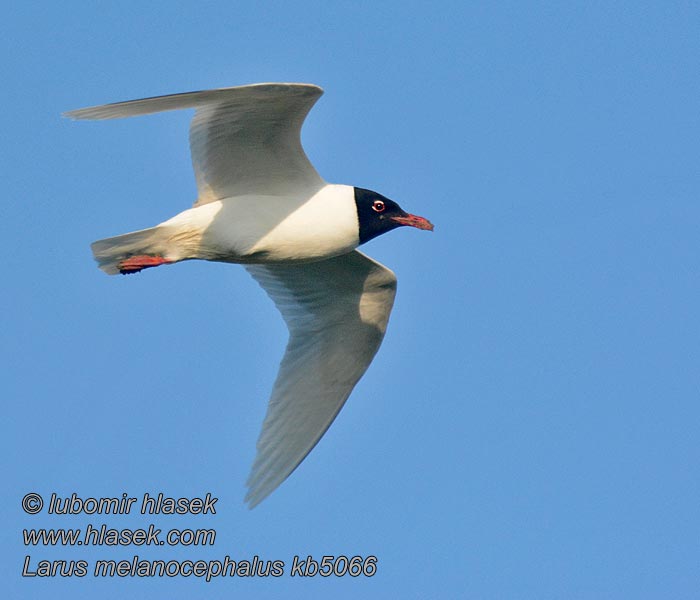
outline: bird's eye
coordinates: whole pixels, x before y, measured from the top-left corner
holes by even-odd
[[[383,201],[379,200],[375,200],[372,207],[376,212],[380,213],[384,211],[385,209],[385,205]]]

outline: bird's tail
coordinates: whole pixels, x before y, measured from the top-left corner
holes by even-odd
[[[167,248],[169,235],[163,227],[157,226],[152,228],[137,231],[97,241],[91,245],[94,257],[100,269],[109,275],[121,273],[125,274],[138,272],[142,269],[168,263],[175,262],[167,257]]]

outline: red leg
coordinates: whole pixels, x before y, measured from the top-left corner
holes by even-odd
[[[147,268],[154,267],[173,262],[160,256],[140,255],[136,255],[123,260],[118,265],[121,274],[127,274],[135,273]]]

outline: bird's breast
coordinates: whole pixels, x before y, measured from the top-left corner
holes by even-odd
[[[352,251],[359,243],[359,228],[352,187],[339,185],[327,185],[316,193],[304,197],[288,198],[276,196],[241,196],[222,200],[191,210],[195,211],[202,210],[202,233],[200,245],[201,258],[230,262],[252,263],[320,260]]]

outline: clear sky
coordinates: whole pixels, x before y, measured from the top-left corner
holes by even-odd
[[[699,421],[700,377],[700,160],[700,9],[693,2],[131,2],[67,2],[11,2],[0,23],[2,127],[0,167],[4,192],[1,390],[3,401],[2,587],[7,598],[398,598],[541,599],[696,598],[700,588]],[[240,266],[191,262],[126,277],[107,277],[96,268],[88,246],[94,240],[157,224],[190,205],[196,194],[187,144],[188,112],[92,124],[59,118],[64,110],[139,97],[267,81],[318,83],[326,90],[302,131],[306,151],[325,180],[375,189],[435,222],[434,234],[404,228],[368,243],[363,250],[397,272],[398,296],[383,347],[328,433],[292,477],[252,512],[241,501],[267,399],[286,340],[284,323],[268,298]],[[24,546],[23,528],[86,528],[88,524],[113,528],[216,529],[216,541],[210,546]],[[93,577],[96,560],[133,560],[281,560],[286,565],[282,577]],[[174,498],[218,497],[216,515],[48,515],[49,496],[133,497],[161,493]],[[291,577],[296,556],[377,556],[375,576]],[[33,571],[40,560],[87,561],[86,577],[21,577],[26,555]],[[47,502],[38,516],[23,513],[21,499],[33,491]]]

